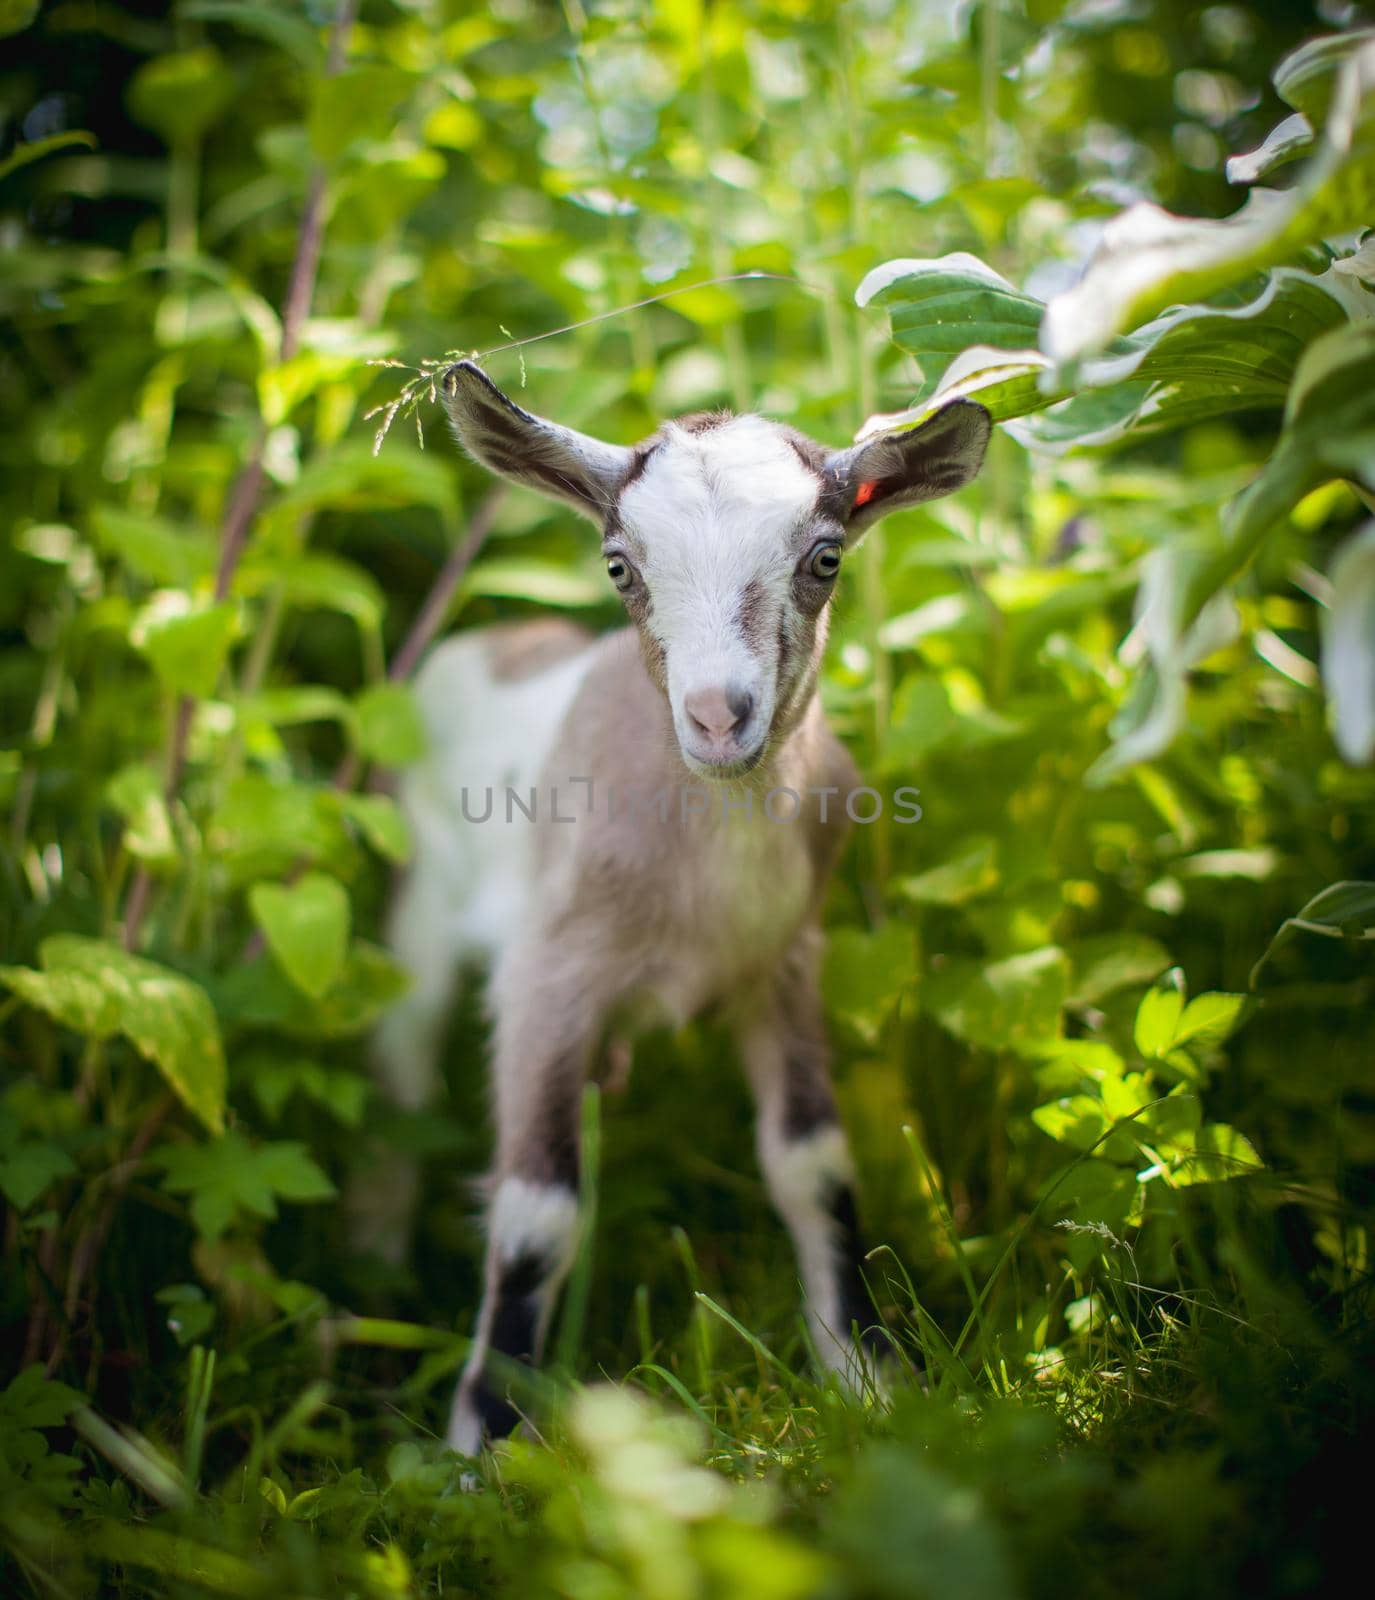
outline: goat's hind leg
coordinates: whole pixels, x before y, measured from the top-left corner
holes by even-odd
[[[885,1348],[863,1276],[864,1245],[858,1228],[852,1160],[835,1103],[816,975],[819,938],[809,929],[785,958],[765,999],[752,998],[737,1025],[741,1051],[756,1101],[758,1154],[772,1201],[789,1229],[798,1259],[813,1340],[821,1360],[857,1388],[864,1383],[866,1363]],[[852,1330],[858,1328],[865,1354],[856,1349]]]
[[[483,1294],[471,1351],[454,1400],[448,1432],[451,1447],[474,1455],[485,1439],[505,1437],[521,1418],[510,1384],[510,1362],[538,1363],[560,1286],[572,1262],[578,1241],[581,1097],[591,1050],[585,991],[573,974],[554,981],[540,974],[558,959],[533,955],[505,963],[492,983],[496,1022],[492,1072],[496,1121],[496,1156],[490,1180]]]

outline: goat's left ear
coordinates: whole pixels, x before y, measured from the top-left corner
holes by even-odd
[[[444,404],[459,442],[476,460],[507,479],[564,501],[594,521],[603,521],[635,458],[628,447],[611,444],[527,412],[499,389],[473,361],[463,360],[448,369],[440,381]]]
[[[908,432],[887,436],[831,453],[826,462],[826,473],[832,485],[828,499],[847,533],[847,545],[857,541],[870,525],[891,511],[956,492],[974,479],[982,465],[993,426],[988,411],[978,404],[964,399],[952,401],[922,425]]]

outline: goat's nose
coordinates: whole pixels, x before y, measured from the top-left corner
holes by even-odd
[[[751,715],[754,703],[752,693],[732,685],[693,690],[684,696],[684,708],[691,723],[696,731],[712,739],[721,740],[741,730]]]

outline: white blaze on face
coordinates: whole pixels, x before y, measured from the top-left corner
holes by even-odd
[[[740,623],[746,597],[760,614],[776,618],[792,609],[792,582],[801,555],[800,531],[817,503],[818,479],[776,427],[762,418],[744,415],[694,433],[669,426],[641,475],[625,489],[620,502],[621,523],[635,546],[652,609],[646,626],[664,651],[669,699],[678,738],[689,757],[692,736],[683,704],[686,695],[728,687],[751,695],[754,705],[747,744],[757,747],[767,736],[777,705],[777,625],[752,640]]]

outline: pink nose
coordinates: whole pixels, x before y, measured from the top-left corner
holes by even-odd
[[[732,685],[698,689],[684,695],[683,706],[693,730],[713,742],[722,742],[742,731],[753,709],[753,697],[749,692]]]

